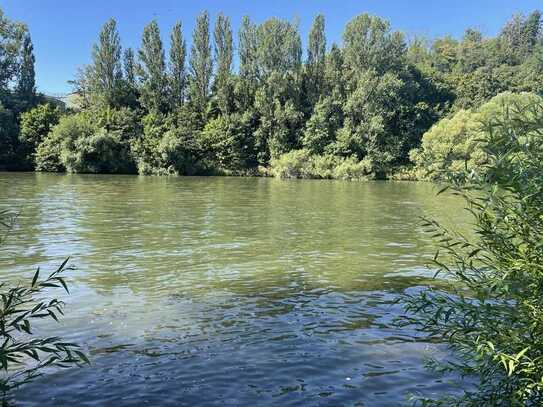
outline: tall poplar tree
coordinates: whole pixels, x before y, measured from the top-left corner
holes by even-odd
[[[170,83],[173,107],[180,107],[184,102],[186,89],[186,69],[185,65],[186,55],[186,44],[182,34],[182,27],[181,22],[177,22],[173,28],[170,37],[171,42],[170,55]]]
[[[123,54],[123,81],[124,89],[122,102],[122,106],[134,108],[139,106],[138,98],[139,99],[137,79],[136,78],[136,74],[137,69],[134,52],[132,48],[126,48]]]
[[[134,53],[132,48],[127,48],[124,52],[124,77],[126,81],[130,87],[135,87],[136,83],[135,74],[135,68],[136,70]]]
[[[239,37],[239,51],[240,67],[239,72],[241,77],[248,79],[256,79],[258,76],[258,54],[257,56],[258,48],[256,27],[250,20],[249,16],[243,16],[242,23],[238,33]]]
[[[231,81],[230,81],[233,58],[233,40],[230,19],[221,13],[217,18],[214,30],[214,44],[216,67],[214,89],[217,95],[218,103],[220,110],[225,114],[230,111],[232,103]]]
[[[245,111],[253,105],[259,74],[258,69],[258,47],[256,26],[250,20],[248,16],[244,16],[238,34],[239,70],[241,89],[238,102],[240,106],[240,110]]]
[[[120,37],[117,28],[115,19],[110,19],[105,23],[100,32],[99,37],[99,41],[93,46],[92,55],[93,62],[90,68],[90,88],[91,96],[98,101],[108,106],[115,106],[118,102],[118,93],[120,89],[120,82],[122,78],[121,49]]]
[[[193,32],[193,38],[190,59],[190,75],[191,73],[189,92],[189,98],[191,102],[202,115],[205,112],[207,103],[209,98],[211,78],[212,74],[212,58],[210,41],[209,22],[209,16],[207,12],[203,12],[197,17],[196,26]]]
[[[144,28],[141,47],[139,51],[139,61],[138,70],[141,83],[141,91],[140,102],[145,109],[150,112],[164,112],[168,110],[168,105],[166,96],[168,89],[165,60],[165,55],[158,25],[155,19]]]
[[[317,102],[322,92],[323,85],[326,51],[325,22],[323,15],[318,15],[314,20],[313,24],[310,31],[308,41],[308,46],[307,71],[308,81],[307,88],[309,101],[312,107]]]
[[[32,41],[29,33],[27,33],[23,40],[21,52],[21,62],[20,62],[17,88],[17,92],[22,101],[28,106],[30,106],[34,103],[36,95],[35,76],[35,60]]]

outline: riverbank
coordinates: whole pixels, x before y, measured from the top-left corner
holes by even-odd
[[[114,173],[101,173],[85,172],[81,173],[71,172],[22,171],[4,170],[0,169],[0,173],[68,174],[121,175],[129,175],[179,177],[191,176],[212,177],[245,177],[291,179],[320,179],[354,181],[371,181],[378,180],[401,181],[428,181],[417,176],[417,171],[412,167],[398,167],[394,172],[377,176],[366,171],[363,162],[357,162],[353,159],[342,159],[338,157],[320,157],[316,159],[311,157],[300,160],[277,160],[277,167],[267,167],[261,166],[256,168],[239,171],[235,171],[224,169],[216,169],[188,175],[180,175],[174,172],[167,172],[156,174],[140,174],[136,172]],[[299,153],[297,149],[294,153]],[[339,167],[334,166],[339,163]]]

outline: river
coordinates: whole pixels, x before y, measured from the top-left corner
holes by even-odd
[[[419,216],[434,217],[453,227],[463,227],[468,219],[460,202],[446,196],[435,197],[436,188],[429,183],[359,182],[212,177],[147,177],[0,173],[0,207],[21,211],[16,228],[0,252],[0,278],[11,283],[30,276],[38,265],[50,271],[69,255],[76,270],[67,273],[72,295],[58,295],[67,302],[66,316],[60,324],[50,322],[41,326],[40,333],[60,335],[88,348],[93,366],[52,372],[14,394],[22,406],[267,405],[347,405],[386,406],[408,404],[409,393],[433,394],[448,389],[447,384],[423,367],[424,359],[444,352],[442,345],[429,343],[420,334],[391,324],[402,309],[394,303],[400,293],[427,283],[432,273],[424,267],[436,249],[419,226]]]

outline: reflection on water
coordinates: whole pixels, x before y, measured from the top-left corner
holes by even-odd
[[[458,228],[467,219],[458,201],[436,196],[432,185],[420,183],[363,183],[328,181],[284,181],[249,178],[166,178],[123,176],[79,176],[0,173],[0,208],[21,209],[19,224],[0,257],[0,277],[11,282],[30,275],[37,264],[53,267],[70,254],[77,269],[70,277],[74,285],[63,324],[48,324],[44,330],[90,345],[93,367],[52,373],[16,395],[23,405],[255,405],[398,405],[406,402],[409,391],[441,392],[447,386],[422,368],[422,359],[441,349],[426,342],[412,331],[395,329],[390,322],[399,311],[394,301],[402,290],[424,283],[430,274],[423,268],[434,249],[418,225],[420,216],[432,216]]]

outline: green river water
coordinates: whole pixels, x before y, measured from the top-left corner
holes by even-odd
[[[66,317],[60,324],[48,323],[41,327],[42,334],[57,334],[86,346],[93,366],[52,372],[14,394],[23,406],[292,405],[344,405],[389,406],[408,404],[409,393],[440,393],[449,385],[423,368],[424,358],[444,352],[442,345],[429,343],[417,332],[393,327],[392,320],[401,310],[394,302],[400,293],[425,284],[432,273],[424,268],[436,249],[419,226],[419,216],[433,217],[453,227],[464,228],[468,219],[461,202],[445,196],[435,197],[436,187],[426,183],[312,181],[283,181],[263,178],[95,176],[0,173],[0,206],[21,212],[14,232],[0,252],[0,279],[12,282],[31,276],[36,266],[51,270],[68,255],[76,269],[68,274],[73,294],[61,297],[67,302]]]

